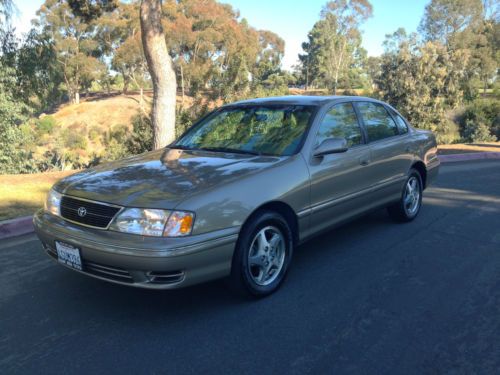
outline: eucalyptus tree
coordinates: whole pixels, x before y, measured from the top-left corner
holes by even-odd
[[[308,81],[312,81],[309,77],[312,72],[312,80],[324,83],[331,88],[336,95],[340,80],[348,81],[353,68],[359,64],[359,59],[366,55],[362,50],[361,43],[361,33],[360,28],[363,23],[372,16],[372,6],[368,0],[339,0],[328,2],[323,8],[320,19],[308,34],[308,41],[303,44],[304,54],[299,57],[303,65],[303,70],[308,74]]]
[[[70,99],[75,104],[79,103],[81,91],[90,85],[92,81],[98,78],[106,67],[104,63],[99,60],[99,44],[96,39],[96,28],[94,23],[90,23],[80,16],[73,13],[68,3],[57,0],[46,0],[37,13],[38,18],[33,22],[41,33],[45,34],[52,44],[55,51],[58,64],[63,76],[67,92]]]

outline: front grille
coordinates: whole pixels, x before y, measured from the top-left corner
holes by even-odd
[[[106,228],[121,208],[95,202],[90,202],[66,196],[63,196],[61,200],[60,211],[63,218],[82,224],[98,228]],[[86,211],[84,215],[82,215],[82,211]]]

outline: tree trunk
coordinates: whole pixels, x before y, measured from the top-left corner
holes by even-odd
[[[80,102],[80,95],[78,91],[75,92],[74,100],[74,104],[79,104]]]
[[[181,91],[182,95],[181,108],[185,107],[184,106],[185,95],[184,80],[183,67],[181,62],[180,66],[181,84]]]
[[[175,139],[175,116],[176,94],[176,78],[172,62],[167,49],[165,37],[161,22],[161,0],[142,0],[140,8],[140,16],[142,36],[142,42],[145,55],[153,85],[153,104],[152,115],[153,137],[153,145],[154,149],[162,148],[171,142]]]
[[[307,65],[306,70],[306,76],[305,91],[308,91],[309,87],[309,68]]]
[[[124,74],[122,74],[124,81],[122,90],[122,94],[126,95],[128,92],[129,83],[130,81],[128,77]]]

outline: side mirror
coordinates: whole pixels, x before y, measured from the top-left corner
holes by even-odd
[[[329,154],[347,152],[348,148],[346,139],[342,138],[326,138],[314,151],[314,157],[320,157]]]

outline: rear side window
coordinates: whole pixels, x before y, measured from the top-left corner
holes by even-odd
[[[328,138],[346,138],[349,147],[363,143],[362,142],[362,134],[358,122],[357,116],[351,103],[342,103],[344,104],[339,104],[330,109],[323,119],[320,125],[316,139],[315,147]]]
[[[368,136],[369,141],[371,142],[391,137],[399,134],[398,129],[396,124],[385,108],[381,105],[377,103],[367,102],[359,102],[357,105],[363,119]]]

